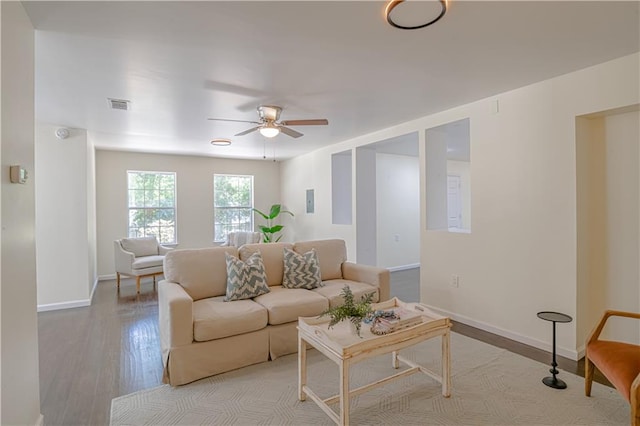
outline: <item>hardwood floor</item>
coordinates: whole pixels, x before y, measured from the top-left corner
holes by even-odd
[[[161,384],[162,370],[158,324],[157,294],[151,279],[143,280],[140,296],[136,295],[135,280],[122,280],[120,293],[116,289],[115,280],[99,282],[92,306],[88,307],[38,313],[40,365],[40,386],[41,410],[46,425],[105,425],[109,423],[111,398],[153,387]]]
[[[41,411],[46,425],[105,425],[109,423],[111,400],[116,397],[160,385],[162,376],[162,368],[158,327],[157,293],[151,279],[143,280],[141,294],[136,296],[135,280],[128,279],[122,281],[120,292],[116,290],[115,280],[100,282],[96,289],[93,304],[89,307],[38,313],[39,338]],[[550,364],[550,353],[459,323],[454,323],[454,331],[511,351],[546,364]],[[391,274],[391,295],[406,301],[419,301],[419,269],[395,272]],[[584,364],[560,357],[558,361],[560,369],[584,376]],[[596,381],[607,383],[603,376],[597,376]],[[541,378],[548,374],[548,369],[541,369]]]

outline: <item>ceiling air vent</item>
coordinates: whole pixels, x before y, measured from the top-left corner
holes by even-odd
[[[130,108],[130,101],[126,100],[118,99],[107,98],[111,109],[120,110],[129,110]]]

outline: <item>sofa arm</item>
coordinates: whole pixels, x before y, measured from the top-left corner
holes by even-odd
[[[161,245],[158,245],[158,254],[161,255],[165,255],[170,251],[174,249],[173,247],[169,247]]]
[[[193,341],[193,300],[179,284],[168,280],[161,280],[158,285],[158,309],[159,325],[163,362],[165,366],[167,361],[170,349],[180,346],[190,345]]]
[[[376,287],[378,287],[379,297],[378,303],[390,299],[390,273],[387,269],[366,265],[358,264],[350,262],[344,262],[342,265],[342,272],[344,279],[366,283]]]

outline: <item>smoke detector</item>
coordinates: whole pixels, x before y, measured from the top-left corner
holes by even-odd
[[[130,101],[126,100],[110,98],[108,98],[108,101],[111,109],[120,110],[129,110],[130,108]]]
[[[59,139],[65,139],[69,137],[70,133],[68,129],[66,128],[58,128],[55,132],[56,137]]]

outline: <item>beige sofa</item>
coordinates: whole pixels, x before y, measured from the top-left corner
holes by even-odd
[[[299,316],[316,316],[329,307],[342,303],[341,291],[346,283],[357,298],[373,292],[375,302],[389,300],[389,270],[347,262],[346,248],[344,240],[319,240],[294,243],[248,244],[241,247],[222,247],[174,250],[166,254],[164,265],[164,280],[159,283],[159,321],[164,372],[163,382],[173,385],[181,385],[209,376],[297,352],[297,321]],[[261,251],[270,292],[252,299],[224,302],[227,281],[225,252],[244,260],[257,251]],[[284,247],[303,254],[314,248],[317,254],[323,286],[312,290],[285,288],[281,286],[284,268]]]

